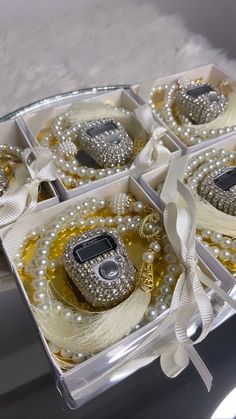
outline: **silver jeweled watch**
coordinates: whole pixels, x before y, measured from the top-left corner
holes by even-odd
[[[121,166],[128,162],[133,153],[133,141],[122,127],[120,123],[108,118],[107,118],[81,123],[80,134],[79,139],[80,147],[86,151],[96,162],[101,167],[110,167]]]
[[[82,234],[71,239],[66,246],[63,255],[63,261],[65,269],[70,278],[77,287],[87,301],[94,307],[108,309],[120,303],[128,297],[135,288],[135,270],[133,265],[129,258],[123,242],[121,238],[115,229],[96,229],[94,230],[88,230]]]
[[[176,109],[178,116],[186,117],[194,123],[197,124],[205,124],[210,122],[220,115],[226,110],[228,103],[225,96],[222,94],[214,87],[208,83],[200,82],[196,82],[184,79],[177,82],[179,87],[176,91],[175,95],[176,105]]]
[[[222,168],[214,170],[206,176],[198,186],[197,191],[201,197],[205,199],[215,207],[221,211],[233,216],[236,216],[236,166],[232,166],[230,167]]]

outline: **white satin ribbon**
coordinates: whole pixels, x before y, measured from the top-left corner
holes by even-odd
[[[152,113],[148,105],[143,105],[135,110],[136,117],[142,125],[145,130],[148,134],[150,138],[141,151],[135,159],[131,168],[135,167],[138,173],[144,173],[155,168],[160,167],[168,163],[171,157],[171,153],[169,149],[163,145],[159,144],[159,141],[164,134],[166,133],[166,129],[158,125],[157,121],[153,117]]]
[[[15,171],[14,178],[8,190],[0,199],[0,227],[3,227],[16,220],[24,213],[24,215],[34,211],[37,204],[38,192],[38,188],[41,182],[55,180],[57,176],[56,168],[53,160],[51,151],[46,148],[38,147],[33,149],[29,148],[26,148],[23,153],[23,164]],[[33,157],[33,162],[31,158],[31,157]]]
[[[188,189],[179,180],[177,188],[179,192],[187,203],[187,208],[177,207],[175,203],[171,202],[167,204],[164,213],[164,222],[167,235],[179,259],[182,263],[184,269],[177,282],[173,295],[169,316],[174,316],[175,331],[177,342],[166,347],[164,352],[161,356],[161,365],[163,370],[167,376],[172,377],[177,376],[188,363],[188,358],[190,358],[201,376],[209,392],[212,381],[212,376],[196,351],[194,345],[202,341],[208,334],[211,330],[214,317],[212,305],[202,284],[206,285],[213,289],[224,300],[236,310],[236,302],[230,297],[202,272],[197,265],[197,257],[195,247],[196,221],[196,210],[194,199]],[[200,315],[201,323],[201,332],[198,338],[193,342],[188,335],[188,329],[196,311]]]

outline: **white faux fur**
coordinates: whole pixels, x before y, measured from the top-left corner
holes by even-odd
[[[231,73],[236,70],[236,62],[227,60],[222,51],[213,49],[203,37],[189,33],[180,18],[173,16],[165,16],[161,15],[155,3],[138,0],[120,0],[116,2],[107,0],[94,0],[87,3],[78,1],[74,13],[70,10],[66,15],[53,18],[45,16],[45,20],[31,22],[28,18],[23,21],[7,26],[1,23],[0,32],[0,116],[22,105],[46,96],[86,86],[103,85],[110,83],[129,83],[141,81],[145,79],[172,73],[206,63],[217,63]]]

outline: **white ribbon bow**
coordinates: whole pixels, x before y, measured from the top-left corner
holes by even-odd
[[[168,314],[161,324],[155,327],[141,344],[133,351],[128,354],[122,361],[122,365],[130,364],[129,358],[137,356],[137,360],[131,362],[139,368],[146,365],[160,355],[160,362],[162,370],[168,377],[173,378],[177,376],[181,371],[188,366],[190,358],[202,378],[209,392],[210,390],[213,378],[203,361],[195,350],[194,345],[202,341],[207,335],[211,331],[214,318],[212,305],[202,284],[214,290],[219,296],[236,310],[236,302],[222,289],[213,281],[204,274],[197,265],[197,257],[195,247],[196,221],[196,209],[194,199],[186,186],[178,181],[177,189],[187,203],[187,208],[177,206],[175,202],[171,202],[167,204],[164,212],[164,222],[167,235],[177,255],[183,266],[183,271],[178,280],[173,295],[170,310]],[[192,341],[188,335],[188,330],[191,322],[200,318],[201,322],[201,333],[195,341]],[[158,341],[161,335],[165,334],[170,328],[174,328],[175,333],[171,340],[160,348]],[[140,358],[138,354],[149,347],[153,347],[151,356],[144,356]]]
[[[51,181],[57,179],[57,174],[51,151],[46,148],[40,147],[35,148],[26,148],[23,153],[23,163],[16,171],[12,182],[8,190],[0,199],[0,228],[16,220],[24,213],[24,215],[35,210],[37,202],[39,184],[44,181]]]
[[[136,117],[140,122],[150,137],[149,141],[145,145],[141,151],[137,156],[134,161],[133,165],[139,173],[144,173],[157,167],[160,167],[168,163],[171,157],[171,153],[169,149],[163,145],[159,144],[159,141],[164,134],[166,133],[166,129],[158,125],[158,124],[153,117],[152,113],[148,105],[143,105],[135,110]]]
[[[197,265],[197,257],[195,247],[196,221],[196,209],[194,199],[187,187],[178,181],[178,189],[187,204],[187,208],[177,207],[175,203],[171,202],[167,204],[164,213],[164,222],[167,235],[179,259],[183,265],[183,271],[177,282],[173,295],[169,316],[173,316],[176,338],[176,342],[166,345],[165,350],[161,355],[161,367],[167,376],[173,377],[179,374],[188,364],[190,358],[201,376],[209,392],[212,381],[212,376],[194,348],[194,345],[202,341],[208,334],[211,331],[214,318],[213,308],[211,303],[202,284],[206,285],[218,293],[221,298],[227,302],[236,310],[236,302],[203,273]],[[201,332],[197,339],[193,342],[188,335],[188,330],[192,320],[198,311],[201,321]]]

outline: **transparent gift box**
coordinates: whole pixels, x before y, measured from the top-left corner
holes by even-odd
[[[71,408],[77,408],[129,375],[153,361],[165,351],[166,346],[175,341],[175,332],[173,327],[162,329],[162,322],[167,318],[168,309],[153,321],[137,330],[110,347],[95,355],[66,372],[61,369],[52,356],[46,340],[35,322],[36,327],[51,365],[56,384],[63,397]],[[95,189],[83,190],[85,193],[53,207],[40,212],[40,217],[34,214],[27,216],[26,220],[29,230],[32,226],[36,227],[52,219],[63,210],[67,208],[74,202],[80,202],[88,197],[95,196],[100,198],[115,191],[131,192],[139,199],[158,209],[158,207],[149,196],[149,191],[140,186],[136,180],[129,176],[125,176],[112,182],[101,185],[99,183]],[[46,113],[55,107],[64,106],[78,99],[90,96],[108,91],[113,92],[117,88],[112,86],[104,89],[90,89],[86,92],[78,91],[43,100],[17,111],[3,119],[16,119],[21,131],[26,138],[32,138],[25,121],[32,114],[39,115],[41,111]],[[204,253],[204,261],[200,256],[198,264],[201,269],[227,293],[235,296],[235,282],[231,276],[223,275],[219,262],[213,260],[210,254],[208,259]],[[232,314],[232,309],[213,291],[207,290],[207,294],[213,305],[215,318],[212,328],[216,327]],[[6,257],[10,263],[19,288],[26,304],[31,312],[30,301],[19,276],[16,268],[10,259],[9,248],[4,247]],[[196,313],[193,318],[188,333],[194,333],[201,328],[200,316]],[[5,228],[0,234],[3,241],[10,228]],[[157,170],[162,180],[167,167]],[[160,206],[162,201],[156,201]],[[179,151],[175,148],[171,151]],[[44,115],[41,120],[44,121]]]
[[[168,314],[168,309],[154,320],[108,348],[86,360],[80,364],[65,372],[61,369],[52,356],[47,343],[39,328],[38,331],[51,364],[56,382],[58,388],[65,398],[68,405],[72,408],[78,407],[140,368],[143,367],[155,359],[165,350],[165,346],[175,339],[174,327],[165,327],[161,332],[162,322]],[[40,212],[40,218],[35,214],[24,218],[29,230],[33,225],[35,228],[53,219],[64,210],[68,208],[74,203],[82,202],[85,198],[94,197],[102,198],[110,194],[115,190],[118,192],[131,192],[137,199],[158,209],[150,198],[133,177],[127,176],[110,184],[102,186],[83,195],[64,202],[49,209],[44,210]],[[15,265],[12,262],[12,267],[19,287],[27,305],[31,311],[29,298],[25,290]],[[200,258],[199,266],[213,281],[217,280],[215,276]],[[234,282],[227,279],[227,281],[222,281],[221,285],[226,292],[232,291],[234,287]],[[195,331],[200,325],[200,320],[196,314],[191,325],[191,332]],[[209,291],[208,295],[212,300],[214,305],[215,297],[214,292]],[[6,256],[9,260],[9,247],[4,245]],[[223,303],[221,302],[219,306],[219,298],[217,298],[217,314]],[[3,243],[8,229],[6,228],[2,233]],[[216,317],[215,322],[215,327],[220,320]],[[158,331],[158,335],[153,337],[153,333]]]
[[[157,86],[164,86],[179,79],[184,78],[195,80],[204,80],[204,82],[217,86],[224,81],[229,81],[233,91],[235,92],[236,85],[233,77],[224,72],[221,68],[214,64],[210,64],[193,68],[189,70],[155,79],[147,80],[141,83],[133,85],[132,88],[140,104],[147,103],[152,107],[151,94],[153,89]],[[171,126],[167,125],[160,117],[155,115],[156,118],[159,123],[167,128],[170,135],[182,150],[184,154],[192,153],[203,148],[213,144],[223,139],[232,134],[232,130],[226,130],[220,134],[211,138],[207,138],[200,142],[193,145],[186,145],[173,130]]]
[[[80,102],[82,105],[89,104],[101,104],[133,113],[139,108],[139,104],[132,95],[129,89],[120,89],[110,92],[105,92],[87,99],[83,94],[80,98],[75,95],[70,95],[69,97],[61,98],[60,102],[50,103],[46,103],[42,109],[36,111],[28,111],[18,118],[18,123],[23,134],[31,143],[33,147],[39,145],[38,135],[41,131],[49,128],[56,117],[76,105],[79,110]],[[136,177],[141,173],[134,163],[129,163],[127,170],[111,174],[100,179],[96,179],[89,183],[86,183],[80,186],[70,188],[66,188],[60,178],[56,180],[55,184],[62,199],[68,199],[91,189],[110,182],[129,173]],[[172,157],[174,158],[181,155],[181,151],[179,147],[166,132],[161,138],[164,146],[169,150]],[[137,138],[139,119],[129,126],[130,135],[133,140],[140,140]],[[143,143],[142,148],[151,136],[147,133],[145,133],[145,143],[141,137],[140,142]],[[83,155],[83,163],[87,166],[91,165],[91,160],[86,160]]]

